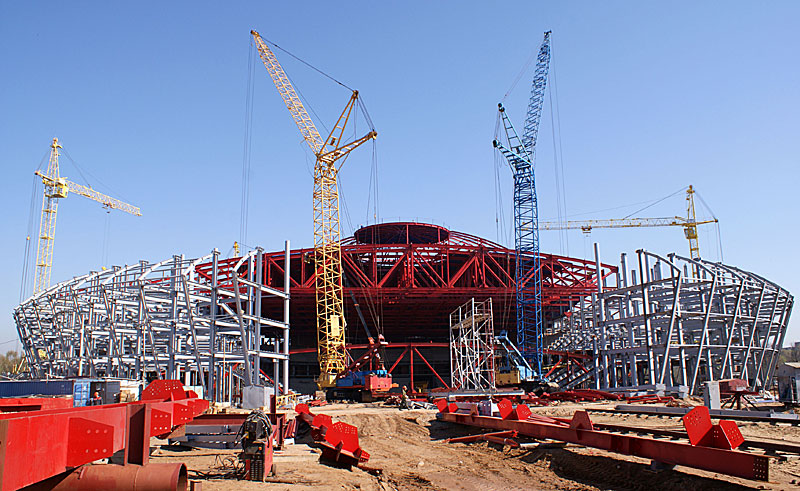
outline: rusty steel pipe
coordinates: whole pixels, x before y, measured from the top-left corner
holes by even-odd
[[[63,490],[98,491],[186,491],[188,482],[187,467],[182,463],[151,463],[143,466],[137,465],[116,465],[112,464],[90,465],[85,465],[24,488],[25,491],[59,491]]]

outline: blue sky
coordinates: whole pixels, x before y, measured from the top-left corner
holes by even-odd
[[[250,32],[254,27],[266,37],[361,92],[379,135],[376,145],[380,220],[423,219],[509,244],[497,234],[493,148],[496,106],[548,29],[553,30],[553,99],[546,102],[538,147],[537,180],[542,218],[557,216],[553,149],[561,146],[567,214],[579,219],[624,217],[643,205],[693,183],[720,220],[725,262],[761,274],[795,293],[800,292],[800,267],[796,260],[800,125],[799,4],[792,2],[367,2],[309,2],[302,10],[287,2],[175,2],[1,2],[0,7],[0,156],[4,234],[0,244],[0,343],[16,338],[11,313],[18,300],[33,173],[57,136],[94,187],[142,207],[143,218],[105,213],[96,203],[74,195],[61,201],[52,280],[59,281],[102,267],[105,247],[110,265],[160,259],[178,253],[197,257],[216,247],[226,254],[238,238]],[[289,238],[295,247],[312,245],[310,156],[261,63],[255,65],[248,244],[276,251]],[[642,249],[689,254],[680,228],[596,231],[588,238],[573,232],[567,249],[553,232],[542,234],[542,250],[584,257],[599,240],[603,261],[617,264],[620,253]],[[340,174],[349,219],[343,219],[344,235],[371,219],[370,181],[373,147],[358,148]],[[327,126],[349,98],[349,92],[278,51],[280,62]],[[533,70],[531,66],[504,104],[521,129]],[[682,215],[684,203],[680,193],[640,214],[646,216]],[[701,233],[701,250],[707,259],[718,260],[713,228]],[[503,169],[501,179],[506,217],[511,211],[511,175]],[[62,159],[62,174],[80,183],[80,175],[67,159]],[[795,315],[786,342],[800,340],[800,321]],[[561,123],[554,139],[552,107]],[[42,200],[35,196],[36,221]],[[357,121],[359,131],[367,131],[363,118]]]

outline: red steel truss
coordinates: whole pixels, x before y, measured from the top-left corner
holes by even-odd
[[[404,223],[379,224],[361,228],[353,236],[342,241],[342,263],[344,271],[346,316],[349,321],[348,342],[366,342],[366,336],[353,325],[357,316],[350,293],[352,292],[369,322],[379,323],[388,342],[429,341],[448,341],[448,315],[452,308],[472,298],[494,298],[496,330],[514,330],[514,251],[486,239],[428,224]],[[540,264],[543,287],[543,306],[546,318],[557,317],[577,299],[588,294],[596,288],[595,264],[591,261],[543,253]],[[292,347],[314,347],[314,295],[316,267],[313,263],[313,248],[292,250],[291,293]],[[264,254],[264,283],[278,289],[283,288],[283,251]],[[267,298],[264,302],[265,315],[278,314],[279,303]],[[208,275],[211,264],[204,264],[197,267],[199,275]],[[616,272],[616,267],[601,265],[604,277]],[[220,267],[235,263],[237,258],[220,260]],[[534,277],[530,270],[523,281],[528,281]]]

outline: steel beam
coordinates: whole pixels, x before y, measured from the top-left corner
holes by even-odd
[[[753,480],[768,481],[769,461],[768,457],[732,450],[642,437],[631,435],[624,435],[594,429],[588,415],[584,410],[576,412],[569,424],[555,419],[538,416],[526,416],[521,421],[507,415],[506,419],[488,416],[479,416],[475,410],[472,414],[449,412],[456,409],[454,405],[442,400],[437,420],[499,431],[515,431],[519,434],[536,439],[551,439],[609,451],[616,453],[641,457],[665,464],[686,466]],[[520,404],[514,410],[515,416],[524,416],[531,413],[526,406],[523,411]]]

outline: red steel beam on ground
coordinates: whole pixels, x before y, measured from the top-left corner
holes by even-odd
[[[15,413],[0,414],[0,491],[18,489],[99,459],[111,457],[115,452],[125,449],[127,462],[144,464],[149,454],[149,437],[167,433],[175,426],[183,424],[205,411],[209,402],[198,398],[194,392],[184,391],[180,382],[173,380],[156,380],[146,388],[139,402]]]
[[[769,457],[739,451],[654,439],[637,436],[622,435],[593,429],[592,425],[585,411],[577,411],[570,425],[548,418],[536,418],[517,420],[507,415],[508,419],[452,412],[440,412],[437,416],[438,420],[501,431],[516,430],[519,434],[538,439],[553,439],[622,454],[648,458],[660,463],[686,466],[748,479],[768,481]],[[444,402],[439,407],[444,411],[455,411],[457,406]],[[525,414],[518,405],[516,411]]]
[[[32,411],[55,409],[63,409],[73,407],[73,397],[24,397],[20,398],[0,398],[0,412],[5,413],[11,412]]]

